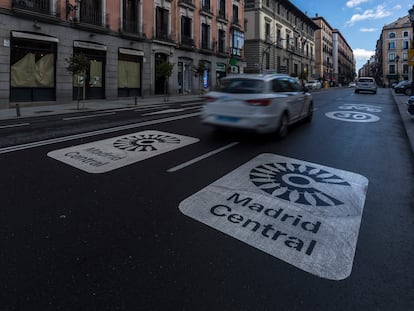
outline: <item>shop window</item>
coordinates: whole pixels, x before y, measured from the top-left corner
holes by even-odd
[[[46,101],[55,100],[55,74],[56,42],[38,41],[11,37],[11,44],[10,77],[10,101]]]
[[[122,53],[118,53],[118,96],[122,97],[137,96],[141,96],[141,74],[142,60],[142,56],[132,55]]]

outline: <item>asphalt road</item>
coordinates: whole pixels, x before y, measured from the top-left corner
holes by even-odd
[[[108,115],[88,120],[40,120],[34,128],[2,129],[0,162],[2,203],[0,210],[0,310],[358,310],[382,310],[405,311],[414,310],[414,202],[413,189],[414,159],[397,110],[388,90],[380,89],[378,94],[353,94],[352,89],[339,89],[314,94],[315,109],[313,122],[293,126],[287,138],[283,140],[243,133],[216,132],[200,123],[195,110],[147,115]],[[118,152],[108,151],[107,147],[116,145]],[[123,150],[135,156],[124,158]],[[155,151],[151,158],[148,151]]]

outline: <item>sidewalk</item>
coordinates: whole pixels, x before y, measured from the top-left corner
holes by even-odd
[[[143,106],[154,105],[160,105],[178,103],[182,103],[201,102],[204,98],[200,95],[179,95],[169,96],[167,101],[163,100],[165,99],[163,95],[158,96],[150,96],[143,98],[137,97],[135,103],[135,98],[133,97],[125,99],[105,100],[94,100],[80,101],[79,106],[80,109],[77,109],[78,101],[73,101],[68,104],[60,104],[37,106],[20,106],[19,111],[16,108],[0,109],[0,120],[20,120],[32,117],[36,117],[48,115],[53,115],[75,113],[101,111],[119,109],[132,110]]]
[[[414,155],[414,119],[407,111],[407,107],[406,103],[408,99],[408,96],[401,94],[397,94],[392,90],[391,90],[394,100],[399,110],[406,132],[410,142],[412,152],[413,152]]]
[[[168,97],[168,101],[164,101],[164,96],[150,96],[143,98],[137,96],[137,101],[135,104],[135,98],[112,100],[89,100],[84,102],[80,102],[80,110],[77,109],[77,102],[75,101],[69,104],[52,105],[40,106],[20,107],[20,116],[17,116],[17,112],[16,108],[0,109],[0,120],[21,120],[26,118],[43,116],[48,115],[53,115],[75,113],[101,111],[117,109],[135,109],[141,106],[170,104],[175,103],[184,103],[201,102],[203,99],[201,95],[174,95]],[[414,119],[407,112],[406,103],[408,99],[408,96],[400,94],[396,94],[391,89],[390,91],[398,108],[410,142],[413,153],[414,155]]]

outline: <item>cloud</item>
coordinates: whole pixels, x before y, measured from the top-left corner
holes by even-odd
[[[375,51],[372,51],[359,48],[357,48],[353,50],[354,55],[356,60],[364,61],[368,60],[371,56],[375,55]]]
[[[362,28],[361,27],[360,32],[374,32],[378,30],[378,28]]]
[[[381,5],[379,5],[374,9],[367,10],[360,14],[354,14],[349,21],[345,22],[347,26],[351,26],[358,22],[366,20],[372,20],[384,18],[391,15],[390,11],[385,10],[385,6]]]
[[[369,1],[367,0],[349,0],[351,1],[347,1],[346,6],[350,8],[357,6],[362,3]]]

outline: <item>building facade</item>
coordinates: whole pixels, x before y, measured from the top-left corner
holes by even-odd
[[[410,48],[410,38],[412,38],[412,29],[410,20],[408,15],[398,19],[394,22],[384,26],[377,44],[375,56],[375,77],[378,83],[382,85],[389,86],[393,83],[402,80],[408,80],[410,77],[408,62],[408,52]]]
[[[327,81],[334,81],[333,54],[333,29],[329,24],[324,18],[317,15],[312,19],[319,28],[315,34],[315,58],[316,74],[318,78]]]
[[[212,88],[220,78],[231,72],[243,72],[244,16],[243,0],[180,0],[176,1],[158,0],[0,0],[0,108],[12,107],[17,103],[43,104],[48,103],[67,103],[77,98],[79,86],[86,99],[106,99],[153,95],[164,93],[164,80],[157,75],[157,69],[164,61],[174,65],[168,92],[181,94],[198,92]],[[83,53],[89,60],[85,84],[67,71],[69,57]]]
[[[332,42],[333,50],[333,78],[338,84],[342,85],[346,85],[355,79],[355,61],[353,51],[345,39],[342,35],[339,30],[335,29],[332,32],[333,38]]]
[[[245,72],[253,72],[272,71],[289,74],[295,76],[299,76],[309,79],[314,76],[315,70],[315,48],[314,35],[315,31],[318,27],[301,11],[289,1],[283,0],[245,0],[245,55],[246,65]]]

